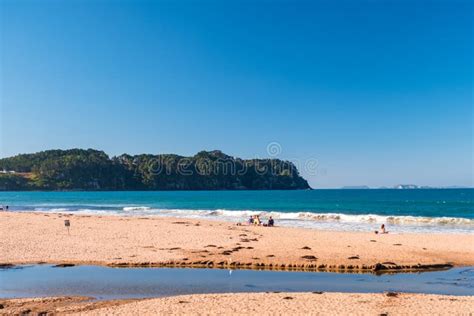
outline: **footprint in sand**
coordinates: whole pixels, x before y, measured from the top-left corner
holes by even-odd
[[[307,250],[311,250],[311,248],[307,246],[305,246],[300,249]]]
[[[350,260],[353,260],[360,259],[358,255],[357,256],[353,256],[347,258]]]

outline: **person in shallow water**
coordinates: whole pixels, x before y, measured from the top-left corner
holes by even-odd
[[[376,229],[375,233],[377,234],[381,233],[379,234],[387,234],[388,232],[385,228],[385,224],[382,224],[380,230],[381,231],[377,231]]]
[[[248,224],[251,225],[252,225],[254,221],[253,216],[250,216],[248,220]]]

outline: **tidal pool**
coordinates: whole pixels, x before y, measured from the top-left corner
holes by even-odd
[[[383,292],[388,291],[456,295],[474,295],[474,267],[453,268],[449,270],[432,272],[385,274],[381,275],[345,273],[232,270],[180,268],[114,268],[98,266],[76,266],[64,268],[57,268],[50,265],[29,265],[0,270],[0,298],[59,296],[90,296],[99,299],[115,299],[157,297],[185,294],[238,292],[265,292],[269,291],[296,292],[322,291],[327,292]]]

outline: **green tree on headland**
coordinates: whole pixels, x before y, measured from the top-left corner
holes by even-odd
[[[51,150],[30,154],[23,154],[12,157],[0,159],[0,190],[240,190],[247,189],[251,190],[274,189],[308,189],[309,185],[299,174],[297,168],[290,162],[277,159],[257,159],[245,160],[229,156],[219,151],[202,151],[191,157],[185,157],[171,154],[157,155],[145,154],[133,156],[126,154],[110,158],[102,151],[90,149],[73,149],[69,150]]]

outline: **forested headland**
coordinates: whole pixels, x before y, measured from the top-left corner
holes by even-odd
[[[6,191],[13,190],[258,190],[287,189],[310,189],[307,181],[301,177],[295,165],[290,162],[277,159],[240,159],[225,154],[220,151],[202,151],[191,157],[187,157],[171,154],[161,154],[157,155],[147,154],[133,155],[123,154],[118,156],[110,157],[103,151],[91,149],[70,149],[68,150],[50,150],[28,154],[22,154],[11,157],[0,159],[0,190]]]

